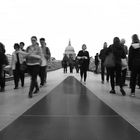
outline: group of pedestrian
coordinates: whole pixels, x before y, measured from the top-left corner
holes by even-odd
[[[63,72],[66,73],[67,73],[68,66],[69,68],[70,73],[73,73],[74,68],[75,68],[77,73],[79,73],[79,63],[77,62],[79,62],[76,56],[75,60],[71,54],[67,56],[67,55],[66,53],[63,57],[62,61],[61,61],[63,69]]]
[[[129,87],[130,85],[131,91],[130,96],[135,96],[135,89],[137,84],[138,84],[140,88],[140,41],[137,34],[133,34],[135,35],[132,35],[132,42],[130,46],[129,51],[125,43],[125,39],[121,39],[120,41],[119,37],[114,37],[113,42],[108,48],[107,46],[107,42],[104,42],[103,47],[103,48],[100,52],[99,57],[101,61],[101,82],[104,83],[104,77],[106,74],[106,81],[108,82],[110,78],[110,82],[111,88],[110,93],[115,94],[116,94],[115,87],[116,86],[120,86],[120,91],[124,97],[126,94],[126,92],[125,92],[123,87],[128,85],[124,82],[126,82],[126,76],[129,69],[130,73],[130,82]],[[107,66],[107,63],[110,63],[110,65],[108,64]],[[110,54],[112,54],[112,58],[111,56]]]
[[[24,42],[16,43],[14,45],[14,51],[12,54],[12,59],[10,64],[10,68],[11,67],[14,79],[14,89],[18,89],[19,87],[19,82],[21,79],[21,87],[25,87],[24,86],[25,73],[28,73],[30,75],[31,79],[30,83],[29,94],[28,93],[29,98],[32,98],[33,94],[33,93],[37,93],[39,92],[39,88],[45,85],[47,76],[47,65],[49,60],[50,62],[51,55],[50,50],[46,45],[45,38],[40,38],[40,46],[38,42],[37,43],[37,38],[36,36],[32,36],[31,39],[31,45],[29,46],[25,49],[24,48],[25,45]],[[7,64],[6,59],[4,44],[0,43],[0,87],[0,91],[4,91],[5,90],[4,86],[5,87],[3,72],[3,67]],[[37,79],[38,75],[40,78],[40,85],[39,87]]]
[[[29,91],[29,98],[32,98],[34,92],[34,94],[35,94],[39,92],[39,87],[42,87],[46,83],[47,71],[47,63],[50,59],[51,55],[49,48],[46,45],[45,38],[40,38],[40,45],[41,45],[40,47],[38,41],[37,43],[37,38],[36,36],[32,36],[31,39],[31,45],[27,47],[26,51],[19,50],[18,53],[20,54],[25,58],[28,71],[29,74],[31,78],[30,86]],[[40,78],[40,86],[38,84],[37,80],[37,76],[41,77]]]
[[[64,70],[64,73],[67,73],[67,68],[69,65],[70,69],[70,73],[73,73],[73,69],[75,65],[76,70],[76,74],[77,72],[78,74],[80,69],[80,77],[82,78],[79,80],[85,84],[86,84],[87,75],[87,71],[89,70],[89,64],[90,60],[89,53],[86,49],[87,49],[86,44],[83,44],[82,46],[82,50],[80,50],[75,58],[75,61],[74,58],[71,56],[72,55],[68,56],[65,54],[62,61],[62,66]]]

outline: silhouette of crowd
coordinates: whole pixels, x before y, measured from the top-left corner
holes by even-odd
[[[121,41],[119,37],[113,37],[113,43],[109,45],[105,41],[103,44],[103,50],[102,48],[98,54],[97,52],[94,59],[95,69],[94,73],[99,74],[99,66],[100,64],[101,76],[101,83],[104,84],[106,79],[106,82],[110,82],[110,88],[111,86],[110,94],[116,94],[116,89],[115,91],[116,86],[120,86],[120,91],[124,97],[126,93],[123,86],[129,86],[131,90],[130,96],[134,97],[135,95],[136,86],[140,87],[140,43],[138,35],[134,34],[132,37],[132,42],[129,48],[125,45],[125,39],[121,39]],[[45,38],[40,38],[39,43],[36,36],[31,36],[31,44],[25,50],[24,47],[25,46],[24,42],[16,43],[13,45],[14,51],[12,54],[12,60],[10,64],[10,67],[12,71],[14,79],[14,88],[15,90],[19,88],[19,83],[21,83],[21,87],[24,87],[24,82],[26,72],[31,76],[29,91],[28,95],[31,99],[34,94],[38,93],[40,88],[45,85],[47,77],[47,65],[50,60],[51,56],[50,50],[47,46]],[[77,55],[74,59],[72,55],[64,55],[62,61],[63,73],[67,73],[68,65],[70,73],[73,73],[73,69],[76,68],[76,73],[80,73],[80,81],[86,84],[87,74],[88,69],[89,71],[90,60],[90,56],[88,51],[86,50],[87,48],[86,44],[83,44],[81,50],[77,54]],[[5,68],[8,64],[8,60],[5,54],[5,48],[4,44],[0,43],[0,92],[5,92]],[[130,74],[130,81],[128,85],[126,82],[126,78],[129,70]],[[39,85],[37,79],[38,75],[40,78],[40,83]]]

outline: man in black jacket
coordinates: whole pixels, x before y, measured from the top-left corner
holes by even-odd
[[[132,43],[129,49],[128,62],[129,69],[131,72],[130,82],[131,94],[129,95],[134,96],[135,96],[135,91],[136,83],[138,75],[140,75],[140,42],[137,34],[134,34],[132,37]]]
[[[109,75],[108,70],[104,65],[104,63],[106,55],[107,48],[107,44],[108,43],[104,42],[103,48],[100,52],[99,57],[101,60],[101,79],[103,84],[104,82],[104,78],[105,70],[106,68],[106,79],[108,83],[109,80]]]

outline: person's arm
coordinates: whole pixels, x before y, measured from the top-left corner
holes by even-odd
[[[17,52],[22,55],[23,55],[24,58],[28,57],[30,54],[30,53],[20,50]]]

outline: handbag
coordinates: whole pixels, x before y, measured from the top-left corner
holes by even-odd
[[[27,70],[27,66],[26,62],[22,62],[24,63],[20,64],[20,70],[25,72]]]
[[[115,67],[115,61],[114,54],[112,52],[110,53],[105,57],[104,66],[109,68],[114,67]]]

